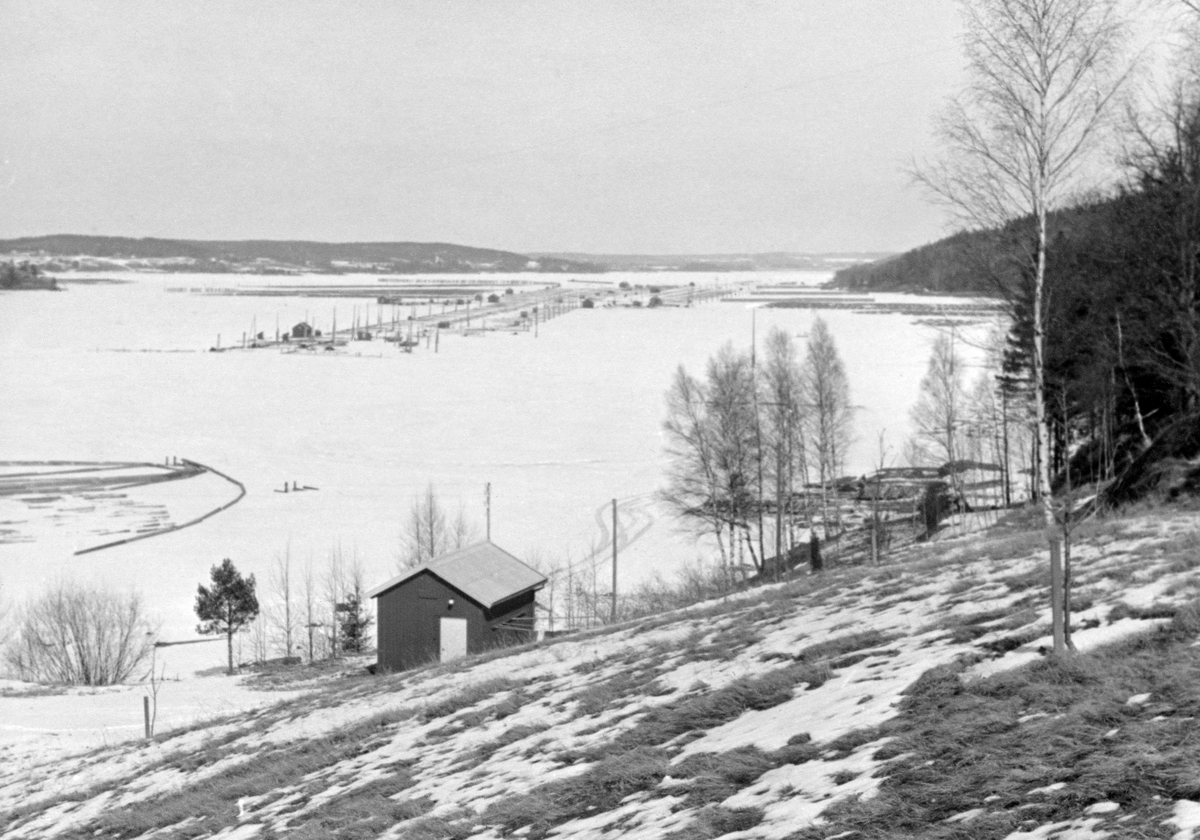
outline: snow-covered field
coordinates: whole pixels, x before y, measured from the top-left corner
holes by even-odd
[[[290,829],[357,831],[353,836],[397,838],[433,820],[467,833],[417,833],[412,836],[498,837],[540,814],[547,819],[579,797],[601,803],[557,819],[554,836],[567,839],[709,836],[697,827],[718,808],[728,819],[751,811],[762,818],[744,830],[720,832],[730,838],[784,838],[820,821],[822,812],[850,796],[874,796],[886,738],[839,740],[895,717],[902,694],[926,670],[957,660],[978,663],[963,679],[1024,664],[1048,641],[1044,591],[1026,582],[1044,571],[1042,552],[980,555],[984,537],[955,539],[923,561],[917,555],[883,569],[834,571],[824,582],[768,587],[601,633],[584,634],[497,657],[485,657],[399,676],[352,680],[263,707],[263,696],[235,678],[207,677],[166,684],[159,695],[160,721],[172,720],[176,707],[195,709],[198,697],[258,710],[188,731],[161,725],[159,739],[78,752],[95,743],[48,734],[39,741],[8,739],[0,749],[0,813],[20,810],[6,837],[39,838],[120,830],[145,837],[176,829],[221,838],[247,838]],[[1159,620],[1111,619],[1112,607],[1180,604],[1197,597],[1195,564],[1178,565],[1154,547],[1195,533],[1191,517],[1163,515],[1120,525],[1103,538],[1075,546],[1076,588],[1089,593],[1090,605],[1076,614],[1080,649],[1153,629]],[[15,708],[39,709],[43,729],[63,731],[87,708],[115,741],[119,729],[85,691],[29,700],[0,696],[0,720]],[[1121,806],[1100,802],[1074,820],[1010,837],[1120,837]],[[571,781],[620,780],[653,774],[626,795],[580,790]],[[722,762],[759,762],[731,788],[710,787]],[[1196,804],[1180,800],[1174,811],[1180,838],[1192,838]],[[1016,634],[1026,643],[1000,656],[985,646]],[[952,630],[971,620],[982,633],[966,642]],[[121,720],[129,720],[134,694],[123,694]],[[968,824],[978,813],[953,817]]]
[[[289,549],[293,561],[323,564],[333,550],[363,561],[369,585],[393,574],[403,518],[416,494],[431,481],[452,510],[460,503],[482,531],[485,483],[492,483],[492,539],[517,554],[578,562],[603,545],[609,500],[618,498],[626,521],[651,528],[622,554],[622,580],[630,583],[693,559],[700,550],[656,509],[654,494],[662,482],[664,393],[678,364],[698,374],[723,342],[750,345],[752,311],[744,304],[708,302],[692,308],[576,310],[541,325],[539,334],[442,335],[439,350],[404,354],[380,341],[356,343],[343,354],[282,354],[273,350],[214,354],[205,352],[220,334],[226,347],[255,325],[269,335],[307,317],[327,330],[336,306],[340,326],[364,300],[198,295],[166,291],[171,287],[228,287],[274,281],[250,276],[128,274],[124,285],[71,285],[66,292],[5,294],[0,369],[6,399],[0,417],[0,460],[57,459],[159,462],[176,455],[204,463],[245,483],[248,496],[233,508],[193,528],[80,557],[72,552],[96,541],[93,532],[69,518],[50,522],[32,543],[0,544],[0,593],[12,603],[65,576],[141,590],[170,640],[191,635],[195,587],[224,556],[265,582],[272,559]],[[827,319],[839,343],[859,413],[850,470],[865,473],[878,458],[878,432],[884,431],[893,456],[899,453],[935,330],[907,316],[759,309],[757,336],[778,325],[803,342],[815,313]],[[602,275],[603,282],[708,284],[713,275]],[[755,281],[820,282],[827,274],[754,274]],[[287,495],[274,491],[292,480],[319,490]],[[303,280],[328,285],[328,276]]]

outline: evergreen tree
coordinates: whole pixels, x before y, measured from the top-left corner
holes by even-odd
[[[374,620],[367,612],[360,593],[352,590],[345,600],[337,605],[340,628],[340,643],[343,651],[353,653],[362,653],[369,645],[369,632]]]
[[[232,642],[234,634],[258,615],[259,606],[255,591],[256,582],[253,574],[243,577],[236,569],[230,559],[226,557],[220,565],[211,567],[211,589],[199,584],[195,610],[201,622],[197,628],[197,632],[208,635],[225,634],[227,638],[228,664],[228,673],[234,673]]]

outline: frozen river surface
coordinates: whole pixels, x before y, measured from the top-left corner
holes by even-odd
[[[269,334],[312,315],[325,328],[336,305],[340,325],[363,300],[211,296],[167,292],[169,287],[262,283],[262,278],[131,274],[132,283],[72,286],[64,293],[1,294],[0,368],[4,405],[0,418],[0,460],[154,461],[176,456],[209,465],[243,482],[248,494],[239,504],[195,527],[83,556],[72,553],[98,541],[79,519],[45,520],[33,542],[0,545],[0,593],[13,603],[65,576],[140,589],[169,638],[191,634],[196,586],[224,556],[265,581],[272,559],[289,549],[294,561],[323,565],[332,550],[362,561],[370,587],[395,573],[404,518],[416,494],[431,482],[452,511],[460,505],[483,531],[485,482],[492,486],[492,540],[516,553],[578,562],[602,546],[610,499],[619,499],[625,528],[645,532],[621,554],[623,582],[673,571],[701,550],[656,507],[653,494],[662,485],[664,394],[678,364],[701,376],[706,360],[726,341],[749,347],[752,311],[746,304],[710,302],[689,308],[576,310],[541,325],[538,336],[497,331],[483,336],[442,335],[439,349],[404,354],[380,341],[356,343],[348,353],[204,352],[222,332],[226,343],[254,323]],[[756,317],[759,340],[775,325],[803,341],[816,314],[826,318],[838,342],[859,411],[849,471],[863,474],[877,459],[881,429],[894,458],[909,431],[908,417],[935,333],[906,315],[760,308]],[[712,276],[603,275],[600,282],[713,282]],[[722,278],[815,283],[829,275],[800,273]],[[290,481],[318,488],[315,492],[275,493]]]

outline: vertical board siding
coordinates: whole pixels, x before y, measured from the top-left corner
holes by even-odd
[[[496,647],[522,643],[534,637],[530,631],[509,629],[503,626],[516,620],[521,627],[532,626],[535,592],[527,592],[498,604],[490,611],[427,570],[377,596],[378,668],[382,671],[399,671],[438,661],[440,646],[440,619],[444,617],[465,618],[468,623],[468,654],[478,653]]]

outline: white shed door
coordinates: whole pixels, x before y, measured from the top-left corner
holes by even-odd
[[[467,619],[441,617],[440,622],[440,661],[447,662],[465,656],[467,652]]]

